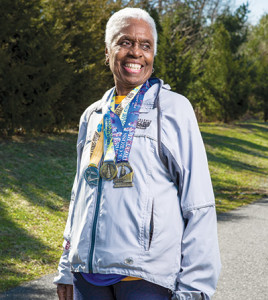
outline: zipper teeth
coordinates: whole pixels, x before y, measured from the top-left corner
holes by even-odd
[[[89,272],[92,273],[93,271],[93,255],[95,243],[96,235],[96,229],[98,216],[99,212],[100,204],[101,188],[102,182],[102,178],[100,177],[99,179],[97,195],[97,199],[95,211],[93,223],[92,230],[91,240],[91,244],[89,260]]]

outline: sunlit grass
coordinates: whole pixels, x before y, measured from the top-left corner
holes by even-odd
[[[247,204],[266,195],[268,192],[268,135],[268,126],[263,123],[241,123],[236,125],[216,124],[201,124],[200,127],[206,146],[208,157],[210,170],[216,198],[217,212],[224,212],[242,205]]]
[[[34,138],[22,138],[16,137],[11,140],[0,141],[0,268],[1,272],[0,291],[8,289],[29,280],[37,278],[43,275],[55,272],[62,249],[62,236],[67,216],[71,188],[75,173],[76,161],[76,133],[65,133],[58,135],[46,135]],[[267,194],[268,156],[268,126],[263,123],[244,123],[235,125],[213,124],[200,124],[201,129],[208,155],[210,169],[216,197],[217,212],[227,211],[241,205],[249,203]]]
[[[76,163],[76,133],[34,138],[18,138],[7,141],[2,141],[0,145],[0,253],[1,260],[0,265],[1,275],[0,292],[21,283],[56,271],[57,265],[62,248],[62,236],[66,220],[69,202],[69,197],[74,176]]]

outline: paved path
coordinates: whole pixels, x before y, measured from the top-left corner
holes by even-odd
[[[222,263],[222,270],[219,281],[218,287],[213,300],[264,300],[268,299],[268,198],[256,202],[253,204],[235,210],[226,214],[222,214],[218,216],[218,229]]]
[[[51,274],[53,275],[48,275],[15,288],[3,294],[0,294],[0,299],[11,300],[57,300],[58,298],[56,292],[56,286],[52,283],[55,274]]]
[[[222,214],[218,216],[218,228],[222,262],[222,270],[217,290],[213,300],[264,300],[268,299],[268,198],[255,202],[255,203],[235,210],[226,214]],[[57,300],[55,287],[52,283],[54,275],[48,275],[19,287],[15,288],[4,294],[0,295],[0,299],[11,300]]]

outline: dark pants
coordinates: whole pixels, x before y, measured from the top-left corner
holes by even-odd
[[[110,286],[96,286],[89,283],[84,279],[80,273],[73,273],[74,300],[148,300],[171,300],[171,293],[168,289],[152,283],[148,282],[144,280],[126,281],[122,281]]]

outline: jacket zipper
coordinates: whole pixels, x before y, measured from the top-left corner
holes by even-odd
[[[154,228],[154,221],[153,216],[154,208],[152,204],[151,218],[150,221],[149,239],[149,244],[148,251],[150,248],[153,236]]]
[[[97,198],[95,211],[93,223],[92,230],[91,240],[91,244],[89,258],[89,273],[93,273],[93,256],[95,243],[96,235],[96,230],[98,217],[99,213],[100,205],[101,189],[102,183],[102,179],[103,178],[99,177],[98,189],[97,194]]]

